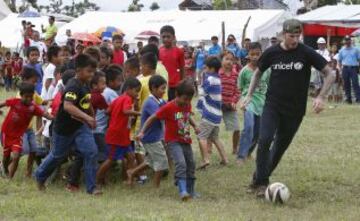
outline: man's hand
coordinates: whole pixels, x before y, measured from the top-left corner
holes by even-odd
[[[246,108],[250,102],[251,100],[250,96],[247,95],[244,99],[241,100],[240,105],[240,109],[244,111],[246,110]]]
[[[91,129],[95,129],[96,127],[96,122],[95,118],[89,116],[86,120],[86,122],[89,126]]]
[[[313,102],[313,109],[316,114],[317,114],[324,110],[325,103],[323,98],[320,96],[319,96],[315,98]]]

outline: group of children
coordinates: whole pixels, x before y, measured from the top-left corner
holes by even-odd
[[[6,91],[15,90],[15,86],[16,86],[19,80],[19,76],[23,66],[23,60],[20,56],[19,53],[15,52],[12,55],[10,51],[6,51],[5,54],[0,53],[0,79],[6,90]]]
[[[233,153],[236,154],[240,165],[249,157],[257,141],[259,122],[267,88],[268,75],[264,75],[250,105],[246,107],[241,107],[244,111],[244,129],[240,137],[238,103],[241,96],[246,96],[252,74],[257,69],[257,62],[261,54],[261,45],[257,43],[250,43],[248,54],[248,63],[239,74],[235,67],[235,54],[226,50],[222,56],[209,56],[205,61],[205,68],[201,78],[198,101],[196,107],[202,117],[198,125],[195,121],[192,103],[195,92],[193,79],[184,79],[184,51],[174,46],[175,30],[170,26],[165,26],[160,30],[164,46],[159,48],[153,44],[146,45],[139,54],[140,58],[134,57],[124,61],[124,68],[112,64],[112,53],[105,48],[90,47],[73,58],[66,57],[67,49],[51,45],[47,53],[49,64],[43,73],[38,66],[39,52],[36,47],[29,47],[27,54],[29,64],[21,71],[22,81],[19,87],[19,98],[5,100],[0,106],[10,108],[3,124],[1,132],[4,152],[2,164],[6,176],[13,178],[21,155],[26,145],[29,153],[26,175],[31,177],[33,161],[39,162],[39,166],[34,173],[39,189],[44,191],[46,180],[68,159],[72,159],[65,173],[68,191],[78,191],[82,167],[85,176],[86,192],[97,195],[102,193],[101,187],[106,184],[106,179],[109,171],[117,160],[123,160],[123,175],[127,185],[133,185],[135,179],[144,180],[144,170],[149,167],[154,170],[154,186],[159,187],[162,178],[173,163],[175,180],[181,199],[185,201],[198,196],[195,190],[195,162],[190,131],[192,126],[197,136],[203,161],[198,169],[206,169],[210,164],[211,146],[214,144],[219,152],[222,165],[226,165],[228,161],[223,144],[219,136],[219,127],[223,119],[226,129],[233,132]],[[39,132],[44,136],[44,146],[48,148],[49,152],[44,159],[40,159],[35,148]],[[35,129],[31,123],[32,116],[37,116]],[[43,125],[42,117],[47,119]],[[47,105],[51,108],[41,108]]]

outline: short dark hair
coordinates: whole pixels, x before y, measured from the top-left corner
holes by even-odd
[[[141,83],[140,82],[137,78],[131,77],[127,79],[126,80],[124,84],[123,89],[123,90],[127,90],[130,89],[130,90],[135,88],[139,88],[141,87]]]
[[[186,80],[188,79],[180,81],[176,89],[176,96],[182,96],[184,95],[189,97],[193,97],[195,93],[195,89],[192,80]]]
[[[111,50],[109,48],[105,47],[100,47],[100,53],[101,53],[105,54],[107,58],[111,58],[112,59],[113,58],[113,54]]]
[[[109,83],[114,81],[116,80],[118,76],[122,75],[122,70],[121,68],[117,68],[113,66],[112,66],[105,70],[106,83],[109,84]]]
[[[244,41],[250,41],[251,43],[251,39],[249,38],[245,38]]]
[[[36,51],[39,53],[40,53],[39,49],[38,48],[34,46],[32,46],[28,47],[28,49],[26,51],[26,56],[29,57],[31,52]]]
[[[212,35],[211,40],[218,40],[218,37],[217,36],[213,36]]]
[[[99,82],[100,78],[104,77],[105,78],[106,78],[105,73],[101,71],[96,71],[93,77],[90,82],[91,88],[93,85],[97,85]]]
[[[53,20],[54,21],[55,21],[55,17],[53,16],[49,16],[49,19]]]
[[[125,63],[125,65],[127,65],[131,68],[140,68],[140,62],[138,58],[136,57],[132,57],[128,59],[127,59]]]
[[[79,54],[75,59],[75,68],[83,68],[88,67],[97,68],[97,61],[89,55],[87,54]]]
[[[29,83],[24,82],[20,84],[19,87],[20,94],[21,96],[25,94],[33,94],[35,91],[35,86]]]
[[[100,61],[100,51],[97,47],[93,46],[89,47],[88,47],[84,50],[84,54],[88,54],[89,55],[98,62]]]
[[[65,45],[61,47],[62,51],[65,51],[71,53],[71,48],[69,46]]]
[[[71,69],[67,70],[62,74],[61,80],[62,78],[63,85],[66,85],[69,80],[75,77],[76,73],[75,70]]]
[[[151,53],[155,54],[158,59],[159,57],[159,50],[157,46],[153,44],[149,44],[147,45],[140,51],[140,55],[142,55],[146,53]]]
[[[5,56],[6,56],[10,55],[11,57],[11,52],[10,51],[6,51]]]
[[[119,40],[123,40],[123,36],[121,35],[117,34],[112,37],[112,41]]]
[[[22,71],[21,76],[22,80],[28,80],[34,77],[38,77],[37,71],[33,68],[29,67],[24,67]]]
[[[154,54],[150,52],[146,53],[141,56],[141,64],[148,65],[152,70],[156,70],[158,59],[157,61],[157,56]]]
[[[159,44],[159,38],[156,36],[151,36],[148,40],[148,44],[151,44],[151,42],[155,42]]]
[[[18,57],[21,55],[17,52],[15,52],[14,51],[13,56]]]
[[[251,44],[250,42],[249,49],[249,50],[253,50],[258,49],[262,50],[262,47],[260,43],[258,42],[252,42]]]
[[[171,33],[169,34],[175,35],[175,31],[174,27],[169,25],[167,25],[163,26],[160,30],[160,34],[162,34],[166,32],[167,33]]]
[[[149,83],[148,83],[150,91],[154,88],[158,88],[163,85],[166,84],[167,84],[167,82],[164,77],[163,77],[160,75],[154,75],[149,79]]]
[[[210,68],[214,68],[217,73],[221,67],[221,61],[219,60],[220,59],[214,56],[211,56],[207,58],[205,62],[205,65]]]
[[[58,46],[54,45],[50,47],[49,48],[47,52],[48,61],[51,62],[53,58],[53,57],[57,57],[61,50],[62,49]]]

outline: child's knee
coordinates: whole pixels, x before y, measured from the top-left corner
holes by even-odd
[[[20,157],[20,153],[18,152],[13,152],[11,155],[12,160],[15,161],[19,161]]]

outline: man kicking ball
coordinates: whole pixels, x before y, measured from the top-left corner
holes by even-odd
[[[248,94],[241,103],[244,108],[248,105],[263,73],[269,68],[271,68],[271,75],[260,125],[260,134],[259,138],[256,162],[256,170],[253,176],[253,180],[249,188],[249,192],[253,192],[259,197],[264,197],[265,190],[269,183],[269,178],[272,173],[278,164],[283,154],[289,146],[301,123],[304,115],[305,115],[311,71],[311,65],[324,74],[324,83],[319,95],[313,102],[313,109],[315,113],[320,113],[324,107],[324,100],[327,93],[335,78],[331,73],[326,60],[314,50],[300,42],[300,38],[302,31],[302,26],[299,20],[291,19],[284,22],[283,27],[284,40],[280,43],[269,48],[265,51],[259,60],[258,68],[255,72],[252,78]]]

